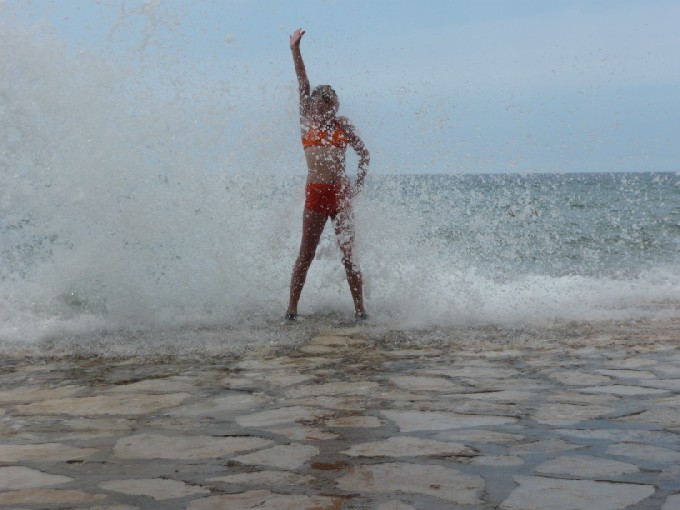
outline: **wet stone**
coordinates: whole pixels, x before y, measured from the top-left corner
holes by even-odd
[[[471,442],[474,443],[500,443],[515,442],[523,439],[524,436],[516,434],[502,433],[493,431],[477,429],[472,429],[470,430],[458,430],[442,432],[436,435],[434,439],[439,439],[447,441],[455,441],[463,443]]]
[[[267,447],[271,445],[272,441],[256,437],[217,437],[202,435],[177,437],[157,434],[142,434],[119,439],[114,446],[114,456],[121,458],[189,459],[206,459],[232,455],[248,451]]]
[[[163,479],[136,479],[132,480],[113,480],[100,483],[98,486],[106,490],[118,492],[130,495],[145,496],[149,496],[156,500],[165,500],[195,495],[210,493],[210,490],[204,488],[191,486],[180,481]]]
[[[605,385],[601,386],[580,388],[580,391],[587,393],[600,393],[624,396],[632,396],[657,395],[666,393],[668,392],[662,389],[657,389],[638,386],[616,385]]]
[[[497,467],[505,467],[520,466],[524,464],[524,461],[521,457],[509,455],[500,455],[496,456],[482,456],[476,457],[470,462],[474,465]]]
[[[66,476],[48,474],[34,469],[20,466],[10,466],[8,467],[0,467],[0,490],[7,490],[9,489],[16,490],[56,485],[67,483],[74,479]]]
[[[415,507],[399,501],[390,501],[392,502],[383,503],[376,507],[376,510],[417,510]]]
[[[78,490],[56,489],[44,489],[31,489],[12,491],[0,493],[0,505],[11,505],[18,504],[23,506],[28,505],[41,505],[42,508],[51,508],[56,505],[79,504],[85,504],[96,503],[106,499],[106,496],[101,494],[91,494]]]
[[[300,425],[293,425],[295,426],[288,427],[261,429],[271,433],[280,435],[285,437],[292,441],[324,441],[336,439],[338,438],[338,434],[333,433],[317,428]]]
[[[675,342],[662,351],[643,344],[629,350],[613,337],[601,341],[602,346],[576,350],[566,344],[554,349],[449,346],[445,349],[421,349],[409,342],[406,356],[385,355],[390,343],[372,341],[373,330],[355,328],[344,334],[324,333],[306,345],[326,349],[323,355],[309,355],[292,346],[287,356],[254,351],[241,361],[220,359],[209,365],[192,361],[156,366],[146,360],[113,361],[69,359],[53,363],[51,368],[27,367],[18,380],[14,371],[0,374],[0,452],[0,508],[111,510],[202,508],[249,510],[335,510],[357,508],[388,510],[483,508],[560,510],[622,508],[675,510],[680,507],[680,420],[680,353]]]
[[[427,465],[396,463],[388,463],[355,467],[345,475],[337,479],[338,487],[343,490],[353,492],[384,493],[390,494],[409,493],[426,495],[463,505],[475,505],[481,503],[480,496],[485,487],[483,477],[465,474],[457,470],[437,465]]]
[[[85,389],[83,386],[71,385],[52,388],[38,388],[21,386],[13,389],[0,391],[0,403],[21,402],[33,402],[57,399],[68,397],[73,395],[80,391]]]
[[[581,405],[557,402],[555,403],[549,403],[541,405],[536,411],[533,417],[537,422],[553,425],[566,425],[575,424],[585,420],[590,420],[602,417],[612,412],[614,408],[608,406],[588,405]]]
[[[345,416],[347,417],[342,417],[325,420],[325,425],[330,428],[342,428],[346,427],[361,428],[378,428],[382,426],[381,420],[373,416]]]
[[[341,508],[341,500],[322,496],[282,495],[273,493],[267,490],[254,490],[242,493],[217,496],[194,500],[188,505],[187,510],[246,510],[250,509],[265,510],[291,510],[296,509],[333,510]]]
[[[167,407],[176,406],[192,395],[185,393],[176,393],[174,394],[155,395],[139,394],[113,395],[102,395],[90,397],[74,398],[67,398],[56,400],[48,400],[31,404],[19,405],[15,407],[17,414],[23,415],[40,414],[64,414],[90,416],[97,415],[138,415],[151,413]]]
[[[543,440],[534,441],[524,444],[517,444],[510,447],[512,453],[519,454],[524,454],[547,453],[573,450],[583,448],[583,445],[573,444],[560,439],[541,439]]]
[[[664,408],[662,409],[651,409],[635,415],[623,417],[618,420],[628,422],[639,422],[655,424],[664,428],[680,427],[680,411],[676,409]]]
[[[653,463],[673,463],[680,464],[680,452],[666,448],[650,445],[634,443],[619,443],[607,447],[606,454],[614,456],[619,456],[646,461]]]
[[[289,445],[278,445],[268,449],[236,457],[232,460],[243,464],[275,467],[282,469],[295,469],[303,465],[313,457],[320,453],[319,448],[313,445],[295,444]]]
[[[235,412],[240,412],[258,407],[269,401],[268,397],[246,393],[240,393],[224,396],[204,399],[195,404],[185,405],[164,413],[168,415],[182,417],[194,417],[207,416],[214,417],[227,416],[231,415]]]
[[[514,418],[501,416],[467,415],[453,413],[437,412],[403,411],[395,410],[393,411],[382,411],[382,415],[386,418],[396,423],[401,432],[405,433],[417,431],[438,430],[448,430],[460,428],[465,428],[481,426],[500,425],[515,422]]]
[[[304,421],[311,421],[325,417],[330,413],[326,410],[315,408],[299,406],[289,406],[280,408],[267,410],[247,415],[240,416],[236,418],[236,422],[243,427],[263,428]]]
[[[264,374],[264,381],[269,384],[278,387],[285,387],[299,384],[315,378],[311,375],[305,375],[288,372],[275,372],[275,373]]]
[[[71,446],[59,443],[40,443],[38,444],[0,444],[0,462],[33,462],[37,461],[46,462],[59,462],[86,459],[99,451],[95,448],[86,448]]]
[[[583,386],[587,386],[599,384],[605,384],[611,382],[611,378],[603,375],[591,374],[592,373],[573,371],[563,371],[558,372],[554,372],[548,376],[556,381],[566,385]]]
[[[448,392],[456,392],[463,391],[467,388],[463,386],[441,377],[407,376],[397,376],[388,378],[390,383],[410,391],[425,391]]]
[[[366,409],[368,404],[368,397],[319,396],[306,398],[294,399],[289,400],[290,404],[300,405],[310,407],[320,407],[331,410],[354,411],[362,411]]]
[[[262,486],[285,485],[302,485],[314,482],[314,477],[310,476],[304,476],[288,471],[281,471],[266,470],[262,471],[243,473],[212,478],[207,481],[216,482],[221,482],[243,486]]]
[[[676,494],[668,497],[662,506],[660,510],[677,510],[680,506],[680,494]]]
[[[525,476],[514,476],[519,485],[501,505],[500,510],[569,510],[580,509],[619,510],[639,502],[653,494],[655,490],[653,486],[649,485],[615,483],[586,480],[570,480]]]
[[[641,370],[619,369],[598,369],[597,372],[604,375],[613,377],[617,378],[628,379],[655,379],[656,375],[652,372]]]
[[[312,384],[290,389],[285,394],[290,398],[294,398],[327,395],[369,395],[378,388],[378,384],[374,382],[339,382],[337,383],[330,383],[314,385]]]
[[[576,439],[591,441],[600,441],[604,440],[616,442],[659,442],[671,440],[677,440],[673,435],[661,432],[642,430],[632,430],[608,428],[609,429],[560,429],[556,430],[559,434]]]
[[[568,475],[580,478],[597,478],[599,479],[639,472],[639,468],[635,465],[623,462],[582,455],[580,456],[566,456],[560,457],[547,461],[536,467],[536,472],[544,474]]]
[[[532,399],[536,396],[533,392],[516,390],[502,390],[498,391],[490,391],[479,393],[468,393],[459,396],[464,398],[484,401],[513,402],[522,401]]]
[[[197,389],[195,385],[186,377],[171,377],[159,379],[148,379],[126,384],[122,384],[108,389],[104,393],[108,394],[113,393],[140,393],[155,394],[180,393],[184,392],[189,393]]]
[[[465,366],[448,368],[434,369],[427,369],[422,371],[423,374],[436,375],[444,375],[453,378],[469,378],[474,380],[487,379],[497,380],[502,379],[504,380],[521,375],[521,372],[515,369],[505,368],[491,365],[473,366]]]
[[[475,450],[460,444],[403,436],[398,436],[389,438],[383,441],[365,443],[354,445],[341,453],[349,456],[358,457],[395,457],[418,456],[430,456],[434,455],[439,456],[449,455],[456,456],[473,456],[477,454]]]

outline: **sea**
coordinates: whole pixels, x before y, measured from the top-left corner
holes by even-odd
[[[299,305],[301,321],[293,326],[281,324],[287,304],[291,270],[299,247],[304,196],[303,161],[297,137],[295,103],[273,112],[274,125],[253,125],[226,99],[220,84],[199,95],[170,89],[152,94],[146,88],[150,70],[130,63],[120,67],[88,54],[74,54],[44,33],[5,27],[0,36],[0,119],[0,353],[109,356],[226,355],[268,345],[292,345],[325,328],[354,327],[352,302],[330,223],[324,232]],[[365,189],[355,202],[356,258],[364,276],[369,331],[398,331],[415,342],[435,338],[442,343],[459,331],[499,331],[484,339],[506,343],[535,330],[534,341],[542,345],[591,324],[668,323],[680,318],[680,173],[567,172],[470,174],[434,168],[381,169],[379,163],[370,172]]]
[[[357,228],[357,258],[364,274],[366,301],[372,319],[367,327],[414,331],[493,326],[509,328],[607,321],[666,321],[680,316],[680,176],[673,174],[612,174],[512,175],[373,175],[354,206]],[[288,282],[300,239],[304,176],[284,178],[235,176],[211,183],[175,183],[157,182],[141,192],[110,187],[78,191],[49,205],[50,188],[33,186],[21,208],[3,216],[0,226],[0,335],[4,349],[12,351],[55,349],[62,352],[130,353],[239,350],[257,343],[295,340],[295,326],[281,325],[288,298]],[[325,230],[300,303],[302,326],[347,326],[354,313],[331,223]]]

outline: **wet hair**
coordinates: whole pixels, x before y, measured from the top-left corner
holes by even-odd
[[[312,90],[310,97],[313,98],[320,96],[324,101],[329,102],[333,102],[337,103],[338,101],[337,95],[333,88],[329,85],[319,85]]]

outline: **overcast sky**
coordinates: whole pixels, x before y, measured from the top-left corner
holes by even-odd
[[[199,82],[227,82],[223,100],[236,106],[237,113],[259,119],[270,116],[283,125],[291,124],[291,141],[296,138],[294,76],[287,35],[298,25],[307,31],[301,46],[312,84],[331,83],[340,94],[341,112],[353,120],[372,152],[375,169],[383,173],[434,173],[612,171],[680,171],[680,30],[680,3],[675,0],[466,0],[216,0],[212,1],[112,0],[5,0],[0,11],[8,23],[42,27],[64,41],[68,48],[136,66],[171,83],[183,82],[188,89]]]

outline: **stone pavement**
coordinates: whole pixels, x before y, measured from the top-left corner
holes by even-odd
[[[373,340],[359,329],[339,329],[319,334],[303,347],[285,352],[256,352],[237,360],[213,360],[209,363],[82,359],[6,359],[0,362],[0,509],[139,509],[329,510],[352,509],[398,510],[479,509],[528,510],[680,509],[680,355],[677,333],[655,340],[525,348],[418,347]]]

